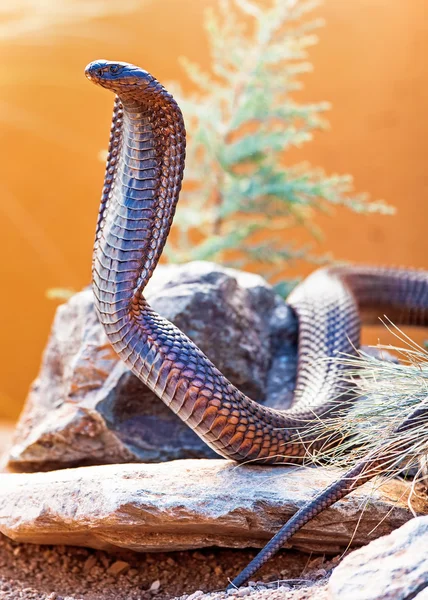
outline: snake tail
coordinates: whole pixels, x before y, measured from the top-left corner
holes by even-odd
[[[397,459],[397,450],[399,455],[403,456],[406,449],[412,446],[413,440],[409,435],[405,443],[401,438],[397,449],[397,439],[390,444],[381,446],[373,451],[346,472],[337,480],[318,494],[309,502],[296,512],[255,557],[237,576],[228,586],[227,590],[237,588],[244,584],[271,558],[275,555],[292,536],[317,515],[351,492],[377,475],[387,473],[390,468],[396,465]],[[428,423],[428,397],[413,410],[401,424],[394,429],[393,434],[399,435],[420,427],[422,422]]]

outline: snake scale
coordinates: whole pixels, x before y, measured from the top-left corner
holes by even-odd
[[[88,64],[85,73],[89,80],[115,93],[115,98],[105,177],[97,226],[93,258],[93,288],[98,316],[115,351],[135,374],[218,454],[233,460],[271,463],[300,462],[310,444],[314,450],[319,442],[304,437],[310,423],[333,413],[339,395],[344,405],[352,400],[352,389],[343,383],[345,366],[327,359],[342,353],[353,354],[359,346],[361,323],[372,322],[384,313],[397,324],[428,325],[428,272],[412,270],[365,267],[330,267],[317,270],[293,291],[287,301],[298,317],[299,327],[297,382],[293,407],[281,411],[262,406],[241,393],[180,330],[153,310],[144,298],[144,289],[157,264],[169,233],[180,192],[185,162],[185,127],[181,112],[175,100],[155,78],[145,71],[127,63],[98,60]],[[374,475],[385,457],[369,456],[297,513],[234,581],[232,585],[242,584],[306,522],[316,514]],[[420,408],[413,417],[420,418],[428,409]]]

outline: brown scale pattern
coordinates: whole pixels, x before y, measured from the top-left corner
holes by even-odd
[[[158,261],[170,229],[181,186],[185,154],[185,128],[180,110],[173,98],[150,74],[132,65],[97,60],[88,67],[87,74],[94,82],[116,93],[103,192],[94,248],[93,279],[97,310],[113,347],[134,372],[178,415],[221,455],[238,461],[251,460],[274,463],[300,461],[309,449],[316,450],[319,444],[305,435],[308,422],[331,413],[338,405],[336,399],[340,394],[343,404],[352,400],[352,390],[341,382],[343,367],[325,359],[341,353],[351,353],[359,346],[360,317],[370,318],[376,307],[389,309],[389,315],[401,322],[424,324],[428,322],[428,281],[426,272],[365,268],[332,268],[318,270],[291,294],[288,301],[297,313],[299,321],[299,362],[295,403],[290,410],[278,411],[264,407],[245,396],[228,381],[199,349],[177,328],[152,310],[144,299],[143,291]]]
[[[85,71],[88,78],[116,94],[105,177],[93,256],[93,288],[98,315],[115,350],[138,377],[146,384],[209,445],[221,455],[238,461],[251,460],[273,463],[301,461],[309,450],[314,451],[324,442],[311,439],[308,426],[314,419],[330,415],[339,405],[336,398],[341,397],[342,407],[353,400],[353,389],[343,383],[344,366],[328,360],[342,352],[352,354],[359,345],[361,321],[372,322],[384,313],[398,324],[428,325],[428,273],[420,271],[358,267],[337,267],[318,270],[295,289],[288,299],[299,319],[299,360],[295,402],[290,409],[282,411],[266,408],[247,397],[234,387],[197,347],[180,331],[150,308],[143,296],[144,289],[159,259],[170,229],[181,187],[185,155],[185,129],[180,109],[170,94],[148,73],[132,65],[101,60],[91,63]],[[243,582],[293,533],[315,514],[377,473],[378,456],[355,467],[346,478],[334,484],[290,522],[290,528],[273,542],[236,581]]]

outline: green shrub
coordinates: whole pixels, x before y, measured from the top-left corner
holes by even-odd
[[[176,219],[176,235],[167,246],[168,260],[178,262],[199,259],[214,260],[243,268],[250,264],[272,280],[284,269],[284,264],[293,259],[308,259],[319,264],[331,260],[331,256],[312,255],[309,247],[298,247],[290,242],[293,227],[305,227],[316,239],[321,235],[313,221],[315,211],[327,211],[330,206],[344,206],[355,212],[393,212],[384,202],[370,202],[366,195],[354,193],[351,175],[326,175],[322,169],[305,164],[289,165],[286,151],[311,141],[315,130],[323,129],[326,125],[323,115],[329,107],[327,102],[311,103],[297,102],[292,95],[302,87],[301,75],[311,70],[307,49],[318,41],[313,32],[323,23],[318,19],[307,20],[307,15],[318,3],[311,0],[220,0],[216,11],[207,10],[206,25],[211,56],[211,69],[209,73],[187,59],[181,58],[181,63],[198,92],[186,95],[177,83],[170,85],[183,111],[189,135],[185,185]]]

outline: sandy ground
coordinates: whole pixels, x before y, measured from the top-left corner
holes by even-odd
[[[211,549],[185,552],[140,554],[128,552],[113,555],[105,552],[75,547],[18,544],[0,535],[0,600],[20,598],[30,600],[144,600],[152,599],[163,600],[171,598],[193,596],[189,600],[203,600],[202,592],[209,592],[224,589],[229,579],[234,577],[256,553],[251,550],[242,550]],[[323,557],[313,557],[292,551],[283,551],[258,573],[257,583],[250,588],[243,588],[231,594],[208,594],[210,599],[251,597],[264,598],[291,598],[298,600],[312,598],[325,599],[325,581],[335,561],[326,562]],[[264,582],[274,582],[271,587],[265,587]]]

